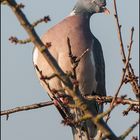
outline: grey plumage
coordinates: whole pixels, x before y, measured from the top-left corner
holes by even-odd
[[[86,95],[95,95],[106,96],[105,81],[105,67],[103,55],[101,45],[97,39],[93,35],[90,30],[89,24],[91,15],[95,13],[102,12],[105,10],[105,0],[78,0],[78,2],[74,8],[72,13],[62,21],[50,29],[43,35],[42,40],[44,43],[51,42],[52,46],[49,49],[50,52],[56,60],[64,72],[72,70],[71,65],[70,59],[68,55],[68,50],[67,37],[69,37],[72,48],[73,55],[80,56],[88,47],[89,51],[81,60],[78,66],[76,71],[77,75],[77,78],[79,82],[79,87],[81,94]],[[92,138],[96,135],[97,130],[95,125],[89,120],[83,122],[78,126],[72,128],[73,133],[74,137],[74,140],[88,140]],[[39,51],[35,48],[33,59],[34,64],[37,65],[44,75],[50,76],[53,72],[52,68],[49,65],[45,60]],[[50,80],[46,80],[49,84],[52,89],[54,88],[57,90],[61,89],[63,86],[62,82],[58,78],[54,78]],[[103,106],[99,107],[96,102],[92,102],[90,106],[96,114],[103,111]],[[77,120],[83,114],[80,110],[70,109],[69,111]],[[53,97],[52,93],[48,89],[48,88],[41,79],[40,82],[41,84],[52,99]],[[38,71],[36,75],[40,78]]]

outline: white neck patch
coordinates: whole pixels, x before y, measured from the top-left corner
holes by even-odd
[[[33,60],[34,64],[38,65],[37,64],[38,54],[38,49],[36,47],[33,53]]]
[[[70,14],[69,16],[72,16],[76,15],[75,10],[73,10]]]

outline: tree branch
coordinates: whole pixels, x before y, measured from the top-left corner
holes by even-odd
[[[9,114],[16,113],[16,112],[25,111],[29,110],[36,109],[44,107],[49,106],[54,104],[53,101],[47,101],[49,102],[45,102],[37,103],[33,104],[20,107],[17,107],[15,108],[2,111],[1,111],[0,115],[3,116],[4,115],[8,116],[7,119],[9,116]]]
[[[135,122],[137,123],[135,123],[130,127],[119,137],[120,139],[121,140],[125,139],[134,129],[139,123],[139,119],[138,121]]]
[[[1,0],[1,2],[6,2],[13,11],[18,19],[21,25],[27,32],[31,40],[38,49],[42,54],[43,56],[50,65],[58,77],[63,83],[65,86],[65,88],[69,94],[73,99],[74,100],[76,105],[86,114],[90,117],[91,117],[91,121],[103,132],[106,137],[107,138],[115,140],[119,139],[105,122],[102,118],[101,118],[97,120],[96,117],[97,116],[88,105],[87,101],[80,93],[79,89],[77,87],[74,91],[74,87],[73,84],[70,79],[68,75],[63,72],[56,61],[50,53],[47,48],[42,42],[35,31],[33,26],[29,22],[24,14],[21,10],[19,6],[17,6],[17,4],[15,0]]]
[[[33,110],[31,109],[36,109],[52,105],[54,104],[53,101],[48,101],[46,102],[42,102],[29,105],[18,107],[2,111],[1,111],[0,115],[2,116],[7,115],[18,112],[22,111]],[[125,105],[127,104],[131,106],[131,109],[130,107],[128,113],[131,110],[133,110],[133,107],[139,107],[139,102],[131,99],[123,99],[122,97],[118,97],[115,102],[117,103],[115,104],[120,104]],[[86,96],[85,98],[88,100],[96,100],[99,104],[106,103],[111,103],[113,99],[113,97],[111,96],[101,96],[103,97],[97,96]],[[69,104],[67,105],[71,107],[71,105],[70,106]],[[72,106],[74,108],[76,106]]]
[[[33,23],[32,24],[33,28],[34,27],[43,22],[48,23],[48,21],[52,21],[51,20],[49,16],[44,16],[44,17],[38,20]]]
[[[89,100],[96,100],[99,104],[104,103],[111,103],[114,97],[110,96],[101,96],[103,97],[97,96],[86,96],[85,98]],[[123,97],[117,97],[115,101],[115,104],[119,104],[126,105],[126,104],[131,105],[139,106],[139,101],[133,100],[129,98],[130,99],[127,99]]]
[[[122,59],[122,60],[125,66],[126,62],[126,54],[125,54],[123,42],[122,37],[121,30],[121,26],[119,22],[118,12],[117,11],[116,0],[112,1],[114,2],[114,14],[115,12],[114,16],[116,20],[118,35],[119,40],[120,44]],[[133,77],[136,77],[134,73],[133,69],[130,63],[128,63],[128,67],[127,70],[126,68],[127,74],[132,80],[131,79],[130,83],[132,87],[133,91],[135,94],[137,98],[138,100],[140,96],[140,87],[139,87],[137,79]],[[131,31],[130,44],[129,46],[131,49],[133,41],[133,36],[134,28],[132,28]]]
[[[24,40],[20,40],[16,37],[12,36],[9,38],[9,41],[11,41],[11,43],[20,44],[24,44],[32,42],[31,41],[31,39],[29,38]]]
[[[130,58],[131,51],[133,40],[133,38],[134,28],[131,29],[131,33],[130,44],[128,50],[128,54],[126,58],[126,56],[123,43],[122,35],[121,30],[121,26],[119,22],[119,19],[117,9],[116,0],[114,0],[114,10],[115,14],[114,14],[116,21],[117,26],[118,36],[119,39],[121,52],[122,56],[122,60],[124,64],[123,73],[121,79],[120,84],[111,103],[110,105],[110,109],[111,107],[113,111],[115,101],[124,83],[127,83],[129,81],[134,89],[135,86],[135,89],[139,88],[138,85],[139,84],[135,82],[134,78],[132,78],[132,74],[129,69],[131,65],[130,62],[131,59]],[[106,123],[109,120],[111,111],[110,112],[106,118]],[[135,93],[137,98],[139,93],[137,92],[136,92]],[[133,77],[136,77],[134,73],[133,72]],[[127,80],[129,76],[130,80],[131,79],[131,81],[129,80]]]

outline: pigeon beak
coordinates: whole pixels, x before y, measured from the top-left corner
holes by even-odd
[[[102,7],[103,14],[104,13],[107,15],[111,14],[110,13],[110,12],[106,7]]]

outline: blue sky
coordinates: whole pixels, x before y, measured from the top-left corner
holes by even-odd
[[[27,38],[27,35],[18,22],[14,15],[11,11],[7,6],[2,6],[1,13],[1,20],[2,18],[1,27],[2,32],[1,41],[1,67],[2,65],[1,72],[2,76],[1,83],[1,92],[2,110],[10,108],[49,100],[49,98],[45,92],[40,85],[34,71],[32,60],[32,56],[33,46],[31,43],[26,45],[19,45],[15,46],[8,41],[9,36],[16,36],[19,38],[23,39]],[[71,140],[72,136],[70,128],[61,124],[61,117],[55,108],[53,106],[45,108],[24,112],[22,112],[11,115],[8,121],[6,121],[5,117],[2,117],[2,123],[1,136],[2,140],[30,140],[32,139],[37,140],[39,139],[44,140],[48,139],[53,140],[59,139],[64,140]],[[107,16],[103,14],[98,14],[94,15],[91,19],[91,28],[92,32],[101,42],[104,54],[106,66],[106,82],[107,94],[113,96],[119,84],[121,77],[122,67],[123,65],[121,61],[119,43],[117,36],[116,25],[115,20],[113,14],[113,1],[107,1],[107,6],[111,13],[111,14]],[[47,24],[41,24],[35,29],[40,36],[44,33],[51,27],[60,21],[65,17],[68,16],[76,1],[74,0],[67,1],[65,0],[58,1],[54,0],[44,0],[36,1],[32,0],[28,1],[24,0],[17,0],[23,3],[27,6],[23,9],[31,23],[49,14],[52,20],[52,21]],[[139,54],[138,52],[139,48],[139,15],[138,11],[139,7],[139,1],[137,0],[130,1],[126,0],[117,0],[118,10],[120,21],[122,25],[122,32],[124,43],[125,48],[129,44],[130,32],[131,27],[134,26],[135,30],[134,35],[134,40],[132,52],[132,64],[134,68],[136,74],[138,75],[139,62],[138,58]],[[127,107],[120,106],[114,110],[111,118],[109,124],[116,133],[118,135],[123,134],[121,133],[138,119],[138,115],[133,112],[131,112],[129,116],[123,117],[121,112]],[[128,94],[129,97],[134,98],[133,93],[130,86],[128,85],[122,89],[120,93],[121,95]],[[138,126],[130,135],[127,139],[128,140],[134,135],[138,135]]]

